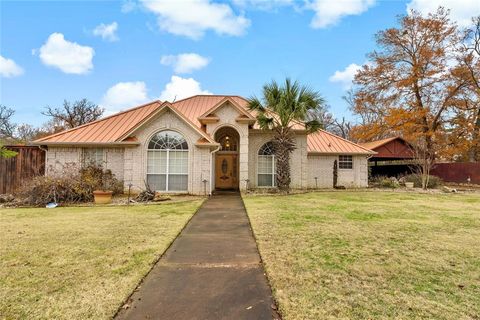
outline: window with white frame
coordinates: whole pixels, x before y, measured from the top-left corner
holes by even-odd
[[[276,162],[274,148],[272,142],[267,142],[259,149],[258,156],[258,181],[257,183],[259,187],[276,187]]]
[[[88,165],[103,166],[104,164],[104,149],[102,148],[84,148],[83,151],[83,163],[84,165]]]
[[[339,158],[339,169],[353,169],[353,156],[351,155],[340,155]]]
[[[157,133],[153,136],[148,145],[147,156],[147,183],[153,190],[162,191],[188,191],[188,144],[182,135],[173,131],[166,130]]]

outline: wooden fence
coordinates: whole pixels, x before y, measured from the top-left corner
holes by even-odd
[[[433,169],[431,170],[431,174],[439,177],[443,180],[447,182],[467,183],[469,177],[471,183],[480,184],[480,162],[472,163],[474,162],[464,163],[441,163],[435,164]]]
[[[6,159],[4,158],[0,158],[0,194],[10,193],[14,193],[20,186],[31,178],[38,175],[43,175],[45,172],[45,152],[37,147],[33,146],[6,146],[7,149],[17,152],[18,154],[14,157]]]

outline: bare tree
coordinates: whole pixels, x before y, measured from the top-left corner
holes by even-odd
[[[20,142],[25,143],[31,142],[37,138],[40,132],[40,130],[29,124],[23,123],[24,124],[17,125],[15,133],[15,139]]]
[[[12,119],[11,119],[15,112],[14,110],[3,105],[0,105],[0,139],[8,139],[13,137],[16,126],[12,121]]]
[[[321,125],[321,129],[328,130],[330,126],[334,123],[334,119],[333,114],[329,112],[329,110],[330,106],[326,104],[324,105],[320,105],[318,108],[310,110],[309,111],[307,115],[307,120],[310,121],[314,120],[318,121]]]
[[[348,140],[352,140],[351,137],[351,130],[353,126],[352,122],[345,119],[343,116],[341,122],[338,118],[333,119],[333,123],[331,124],[327,130],[332,133],[343,138]]]
[[[65,99],[62,107],[58,108],[47,106],[42,114],[50,117],[56,123],[60,124],[64,129],[68,129],[76,127],[90,122],[98,119],[102,116],[104,109],[86,99],[82,99],[73,103],[71,103]]]
[[[421,178],[422,189],[427,189],[429,184],[430,172],[433,167],[435,163],[435,157],[432,157],[432,153],[433,151],[424,136],[419,136],[419,137],[414,144],[411,144],[412,149],[414,158],[414,163],[411,167],[413,171]]]

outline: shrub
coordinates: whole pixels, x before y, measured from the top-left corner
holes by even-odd
[[[412,182],[414,183],[414,187],[421,188],[422,186],[422,179],[421,175],[417,174],[409,174],[411,175],[406,175],[404,178],[405,182]],[[427,188],[436,188],[442,185],[443,181],[439,177],[430,175],[428,183]]]
[[[49,176],[40,176],[35,178],[23,188],[20,191],[20,196],[25,204],[37,206],[45,205],[51,202],[64,203],[74,203],[89,202],[93,200],[93,190],[106,189],[111,190],[115,194],[123,192],[122,182],[116,179],[109,169],[104,171],[101,167],[90,165],[79,169],[75,164],[66,164],[61,171],[50,170]]]
[[[371,179],[370,184],[377,187],[382,188],[396,188],[400,185],[398,181],[395,177],[377,176],[376,176]]]

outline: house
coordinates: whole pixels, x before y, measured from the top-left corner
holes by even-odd
[[[93,161],[112,171],[119,179],[123,180],[126,188],[130,183],[137,190],[144,189],[145,182],[157,191],[201,194],[218,189],[275,188],[275,158],[271,142],[273,132],[260,129],[254,114],[247,109],[247,100],[238,96],[210,95],[198,95],[171,103],[154,101],[87,124],[34,141],[47,150],[46,162],[47,174],[71,162],[78,163]],[[333,162],[338,159],[338,184],[350,187],[366,187],[368,182],[367,159],[375,152],[322,130],[307,136],[303,123],[293,123],[293,129],[297,146],[291,157],[291,188],[331,188],[333,183]]]

